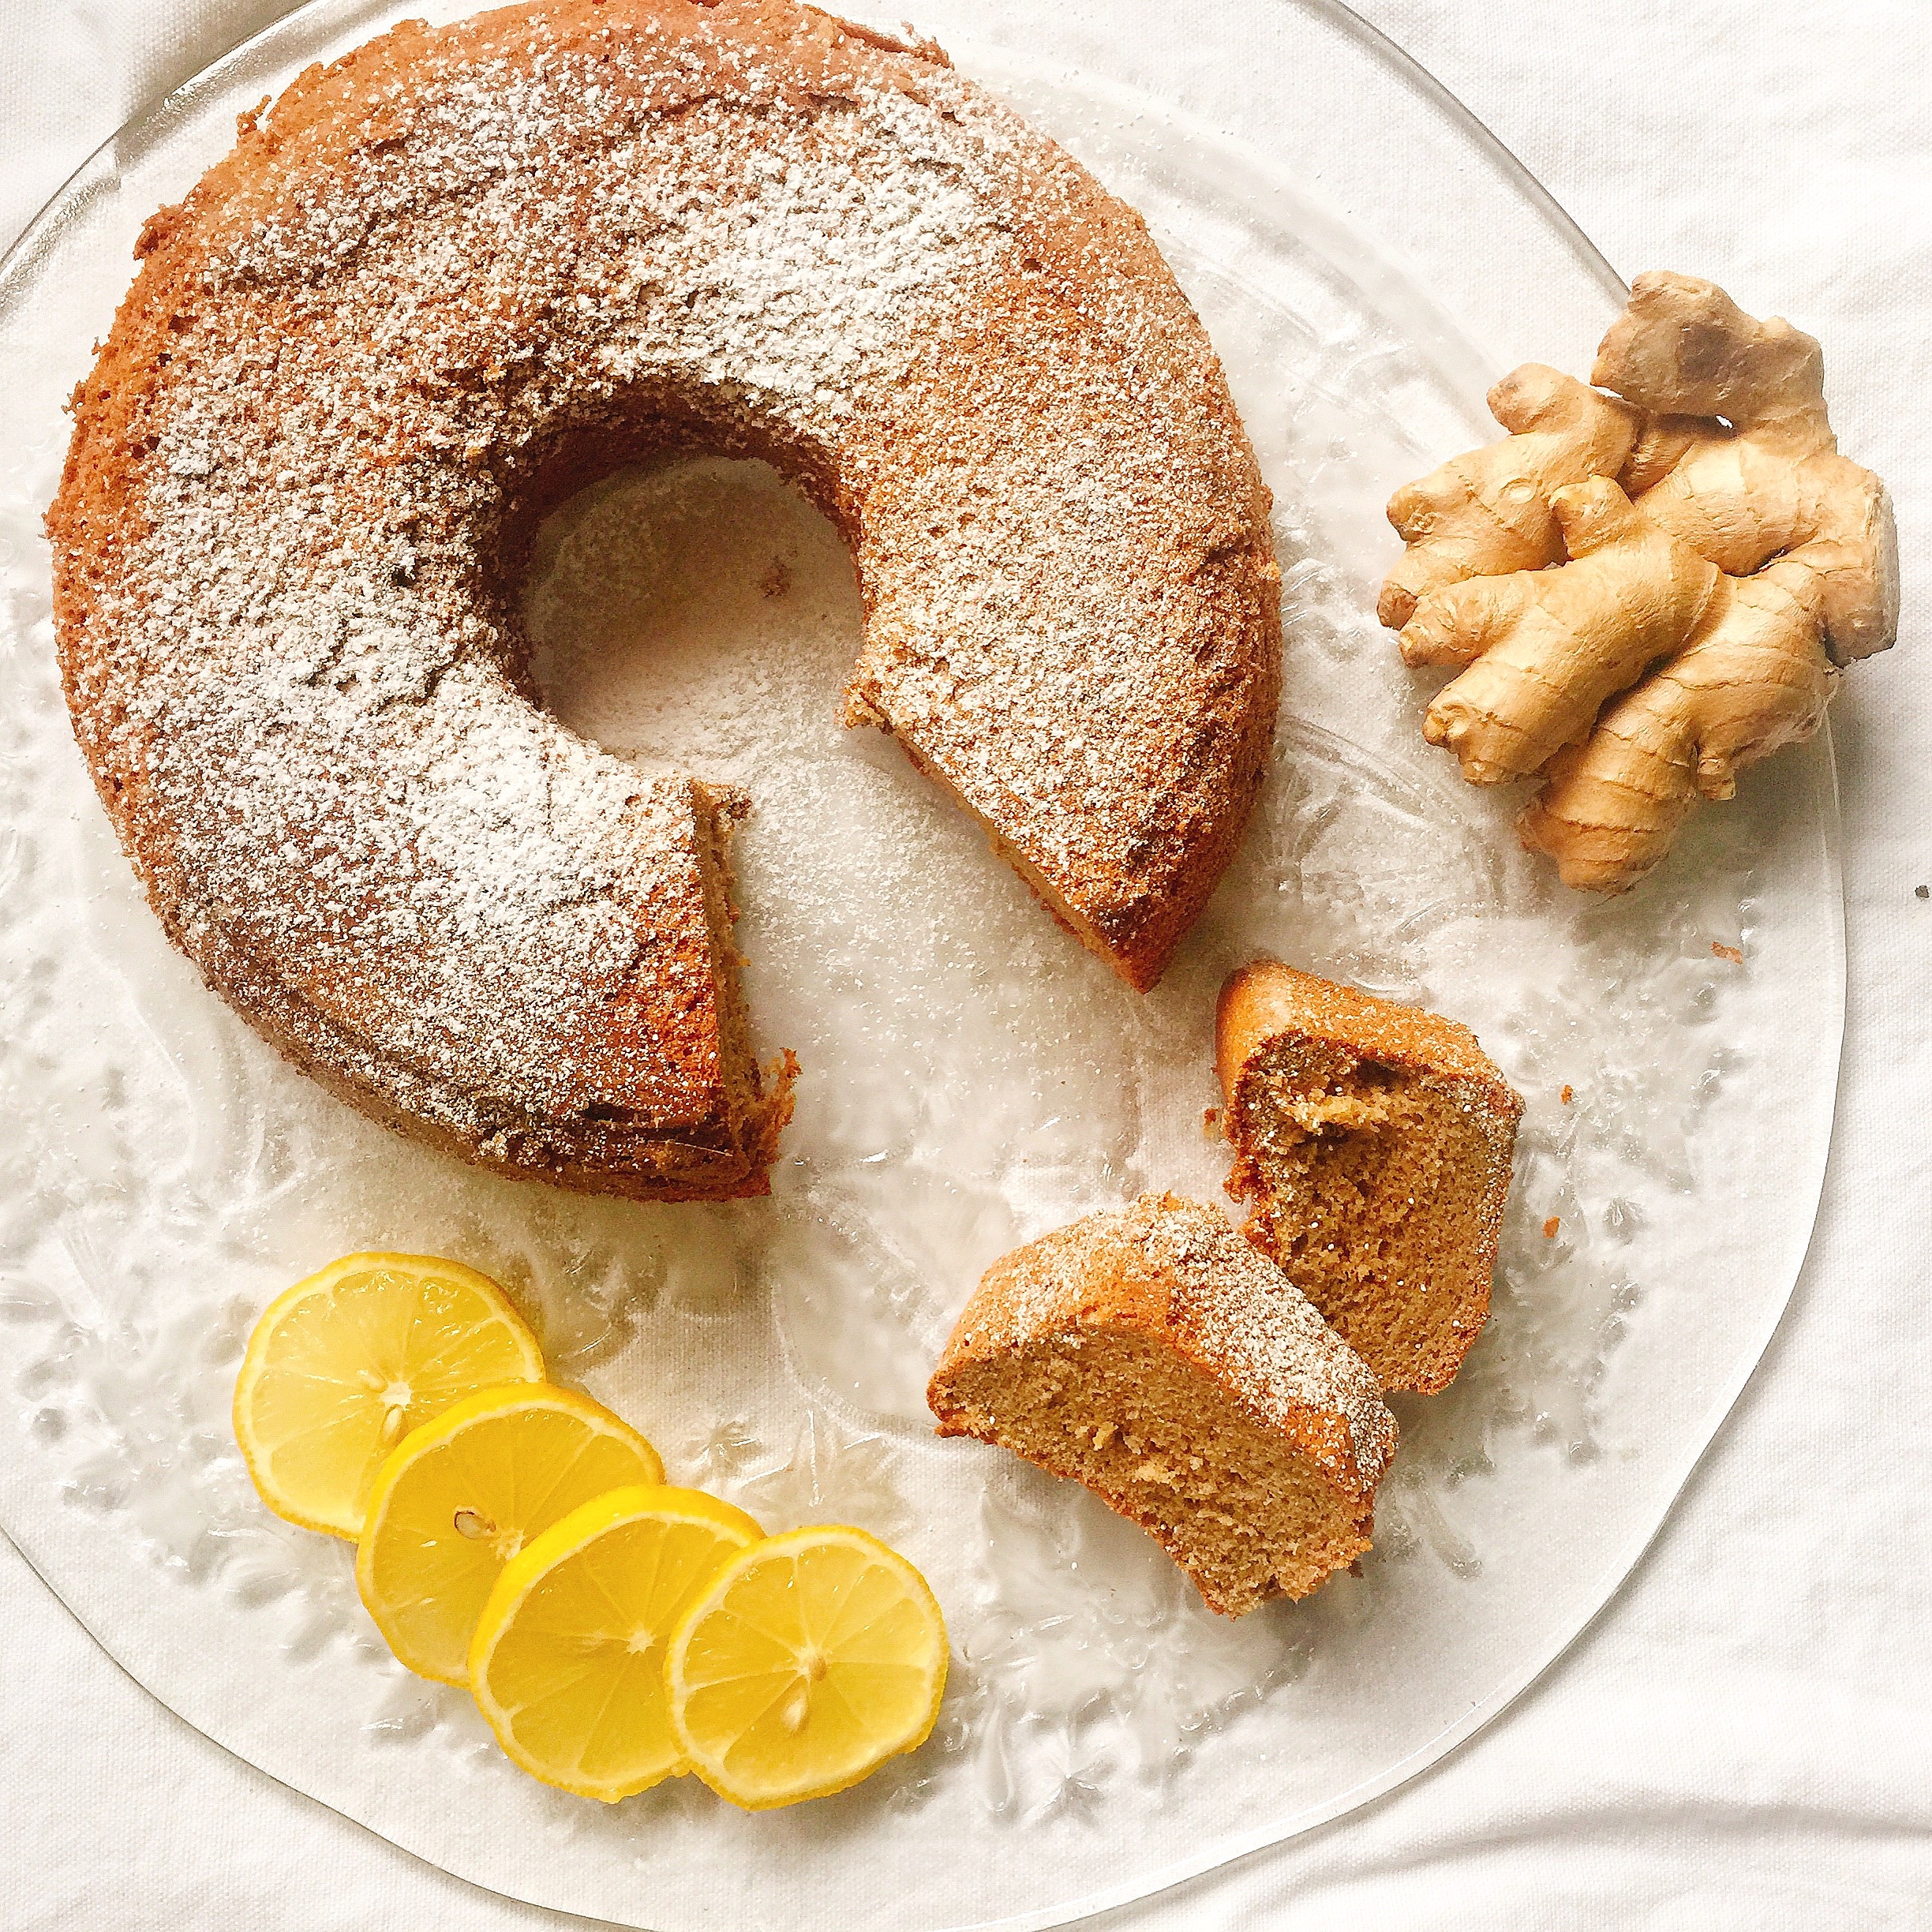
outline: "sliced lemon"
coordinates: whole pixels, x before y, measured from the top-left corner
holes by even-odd
[[[765,1809],[832,1794],[858,1782],[891,1756],[915,1749],[930,1735],[947,1676],[948,1643],[940,1609],[924,1578],[906,1560],[865,1532],[845,1526],[801,1529],[753,1544],[727,1559],[683,1617],[671,1640],[665,1668],[672,1726],[691,1769],[719,1795],[747,1809]]]
[[[253,1332],[237,1384],[234,1408],[234,1432],[257,1489],[272,1511],[305,1527],[356,1539],[377,1466],[404,1435],[464,1396],[497,1383],[541,1381],[545,1368],[536,1339],[496,1282],[462,1264],[435,1257],[363,1252],[344,1257],[290,1288],[268,1306]]]
[[[507,1563],[537,1536],[583,1503],[618,1488],[662,1483],[662,1460],[641,1434],[588,1397],[571,1391],[521,1382],[470,1395],[406,1436],[379,1468],[371,1492],[355,1570],[361,1599],[399,1661],[424,1676],[452,1683],[466,1683],[469,1642],[491,1590]]]
[[[545,1784],[612,1803],[687,1769],[668,1717],[663,1676],[665,1643],[678,1619],[727,1557],[761,1538],[760,1527],[741,1511],[695,1490],[632,1486],[582,1505],[533,1541],[503,1569],[477,1623],[469,1651],[469,1681],[480,1709],[511,1759]]]

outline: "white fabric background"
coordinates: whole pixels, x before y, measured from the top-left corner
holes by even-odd
[[[1932,9],[1915,0],[1852,0],[1829,9],[1758,0],[1370,0],[1361,10],[1431,69],[1526,161],[1625,275],[1660,265],[1713,276],[1755,313],[1783,312],[1822,338],[1841,439],[1892,482],[1904,544],[1908,612],[1900,648],[1850,678],[1834,716],[1844,796],[1852,993],[1838,1129],[1818,1231],[1791,1312],[1765,1361],[1647,1559],[1588,1634],[1512,1710],[1446,1765],[1335,1827],[1100,1922],[1108,1932],[1181,1928],[1684,1926],[1719,1931],[1932,1925],[1932,1518],[1922,1505],[1924,1419],[1932,1394],[1924,1282],[1929,1149],[1920,1000],[1932,952],[1932,908],[1911,889],[1932,877],[1923,585],[1932,538],[1932,430],[1925,350],[1932,318],[1932,129],[1923,97],[1932,60]],[[232,1759],[156,1705],[97,1649],[11,1548],[0,1541],[0,1923],[39,1932],[218,1932],[251,1923],[306,1932],[537,1931],[579,1923],[507,1904],[436,1873]],[[0,242],[131,111],[283,9],[283,0],[0,0]]]

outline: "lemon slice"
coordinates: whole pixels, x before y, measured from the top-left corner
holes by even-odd
[[[904,1559],[863,1531],[844,1526],[798,1529],[748,1547],[726,1561],[684,1616],[671,1641],[665,1666],[672,1725],[691,1769],[719,1795],[747,1809],[766,1809],[842,1791],[890,1757],[918,1747],[934,1727],[945,1681],[949,1647],[940,1609],[924,1578]]]
[[[665,1487],[620,1489],[582,1506],[539,1536],[503,1569],[477,1623],[468,1654],[470,1687],[483,1714],[511,1759],[545,1784],[612,1803],[687,1768],[671,1728],[665,1698],[664,1651],[671,1629],[725,1558],[760,1538],[760,1527],[740,1510],[696,1491]]]
[[[234,1408],[234,1432],[256,1486],[270,1509],[305,1527],[355,1539],[362,1526],[369,1491],[380,1461],[407,1432],[462,1397],[494,1384],[541,1381],[545,1366],[535,1338],[495,1282],[459,1264],[433,1257],[363,1252],[343,1258],[291,1287],[268,1306],[253,1332],[237,1384]]]
[[[380,1466],[373,1486],[355,1569],[361,1597],[398,1659],[415,1672],[443,1682],[465,1683],[470,1641],[491,1589],[506,1563],[535,1537],[584,1503],[620,1487],[662,1483],[663,1463],[643,1436],[585,1395],[521,1382],[466,1397],[407,1436]]]

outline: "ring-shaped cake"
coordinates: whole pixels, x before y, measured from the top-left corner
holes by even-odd
[[[373,1116],[474,1161],[561,1185],[668,1200],[758,1193],[789,1104],[790,1058],[762,1079],[737,992],[724,840],[744,799],[687,774],[644,772],[578,739],[540,708],[529,679],[516,592],[540,519],[571,492],[620,466],[695,449],[766,458],[798,481],[847,538],[866,616],[845,717],[883,727],[978,819],[1059,919],[1140,988],[1154,982],[1230,857],[1260,784],[1277,704],[1280,632],[1267,495],[1207,336],[1138,219],[1061,151],[953,73],[942,55],[779,0],[540,0],[436,31],[406,23],[244,116],[235,151],[142,234],[142,269],[74,406],[76,432],[51,528],[61,659],[79,743],[155,910],[209,983],[290,1058]]]

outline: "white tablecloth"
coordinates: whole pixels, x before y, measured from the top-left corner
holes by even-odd
[[[1822,338],[1841,439],[1893,483],[1904,541],[1908,612],[1900,649],[1852,677],[1834,713],[1845,816],[1851,995],[1839,1123],[1819,1228],[1790,1313],[1759,1372],[1649,1556],[1582,1642],[1501,1720],[1436,1770],[1335,1826],[1103,1921],[1106,1927],[1544,1928],[1608,1924],[1755,1931],[1932,1925],[1932,1522],[1921,1500],[1932,1382],[1923,1274],[1932,1148],[1923,1082],[1932,1059],[1919,1007],[1932,955],[1932,905],[1912,891],[1932,877],[1932,722],[1919,591],[1932,542],[1932,123],[1923,103],[1932,62],[1932,9],[1918,0],[1849,0],[1832,9],[1748,0],[1372,0],[1362,10],[1452,88],[1523,158],[1626,275],[1658,265],[1712,275],[1754,313],[1783,312]],[[507,1903],[442,1875],[232,1759],[152,1702],[94,1646],[10,1548],[0,1542],[0,1919],[7,1926],[88,1932],[556,1928],[577,1923]],[[0,0],[0,241],[6,241],[126,114],[283,9],[282,0]]]

